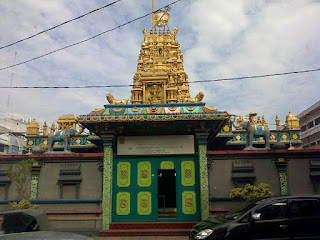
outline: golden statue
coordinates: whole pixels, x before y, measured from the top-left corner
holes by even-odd
[[[115,105],[124,105],[128,103],[128,100],[123,100],[125,99],[120,100],[116,100],[112,94],[108,93],[106,96],[107,99],[110,104]]]
[[[204,94],[203,92],[199,92],[196,96],[195,98],[186,98],[185,97],[184,102],[188,102],[192,103],[201,102],[202,98],[203,100]]]
[[[47,123],[48,122],[44,121],[43,128],[43,135],[48,135],[48,128]]]
[[[55,132],[56,129],[54,121],[51,126],[50,133],[51,133]]]
[[[275,118],[276,126],[276,130],[280,130],[280,121],[278,117],[278,115],[276,115],[276,120]]]

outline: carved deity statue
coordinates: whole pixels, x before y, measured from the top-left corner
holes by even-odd
[[[199,92],[196,96],[195,98],[187,98],[183,100],[186,102],[194,103],[198,102],[201,102],[204,96],[204,93],[203,92]]]
[[[115,105],[124,105],[128,103],[128,100],[120,99],[122,100],[116,100],[112,94],[108,93],[106,96],[107,99],[110,104]]]

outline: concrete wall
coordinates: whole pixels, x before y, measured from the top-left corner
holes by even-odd
[[[101,164],[101,157],[97,157],[96,159],[76,159],[72,158],[68,159],[59,158],[43,159],[35,159],[42,165],[39,173],[38,188],[38,195],[36,201],[40,205],[39,209],[42,210],[60,211],[67,210],[76,211],[73,213],[51,213],[47,216],[52,219],[51,221],[52,227],[57,230],[77,232],[87,234],[96,234],[102,229],[101,225],[102,221],[96,218],[102,216],[101,212],[93,213],[83,213],[82,210],[101,210],[102,186],[102,172],[98,165]],[[80,164],[81,176],[81,182],[79,186],[79,197],[76,201],[76,185],[64,185],[63,190],[63,198],[60,200],[60,188],[58,182],[61,166],[65,164]],[[9,206],[8,201],[3,201],[5,188],[0,185],[0,212],[5,211],[14,210]],[[12,182],[9,187],[8,196],[8,200],[14,200],[18,199],[18,195],[15,184]],[[4,168],[9,166],[14,167],[18,161],[13,162],[11,159],[3,161],[8,163],[0,165]],[[31,187],[30,181],[26,182],[29,196]],[[73,216],[75,220],[70,220]],[[89,218],[94,218],[96,219],[87,219]]]
[[[256,176],[255,185],[257,185],[262,182],[267,183],[271,185],[271,191],[276,195],[280,195],[280,190],[278,173],[275,164],[269,159],[245,160],[242,158],[238,159],[225,159],[213,160],[210,167],[209,172],[209,193],[210,197],[217,197],[222,198],[229,197],[231,190],[236,187],[232,179],[232,163],[238,161],[250,161],[254,166],[254,172]]]
[[[236,151],[238,152],[229,151],[222,155],[220,151],[215,155],[213,151],[208,154],[208,162],[210,167],[208,168],[209,184],[210,208],[232,208],[237,203],[228,200],[231,190],[236,187],[232,179],[232,166],[233,162],[240,162],[253,163],[254,169],[254,173],[256,177],[253,185],[257,185],[262,182],[270,184],[270,190],[275,195],[280,195],[280,184],[277,166],[276,166],[275,161],[279,158],[283,158],[286,162],[287,166],[285,170],[287,178],[288,195],[299,195],[320,193],[320,181],[315,193],[313,183],[310,177],[310,160],[320,160],[320,151],[311,152],[300,150],[295,151],[287,151],[284,153],[278,154],[277,152],[255,153]]]
[[[79,191],[79,199],[100,199],[102,195],[102,173],[99,169],[98,162],[85,162],[81,164],[81,176],[82,180],[80,184]],[[60,189],[58,184],[58,180],[59,176],[61,163],[44,163],[41,168],[39,177],[38,192],[38,199],[45,200],[51,200],[60,199]],[[63,186],[63,199],[75,199],[75,184],[70,186]]]

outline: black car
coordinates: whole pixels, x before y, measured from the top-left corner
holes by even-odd
[[[282,196],[251,200],[244,202],[230,211],[214,218],[210,218],[195,225],[190,234],[189,239],[205,239],[209,240],[232,239],[294,239],[320,239],[320,195],[315,195],[311,196]]]

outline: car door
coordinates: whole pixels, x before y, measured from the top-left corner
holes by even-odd
[[[293,199],[289,201],[289,218],[290,220],[289,225],[290,231],[295,239],[320,239],[320,204],[318,199],[306,198],[304,199]]]
[[[288,222],[288,209],[286,200],[275,201],[270,203],[259,206],[254,210],[252,211],[250,225],[248,229],[248,238],[253,239],[290,239],[290,236]]]

